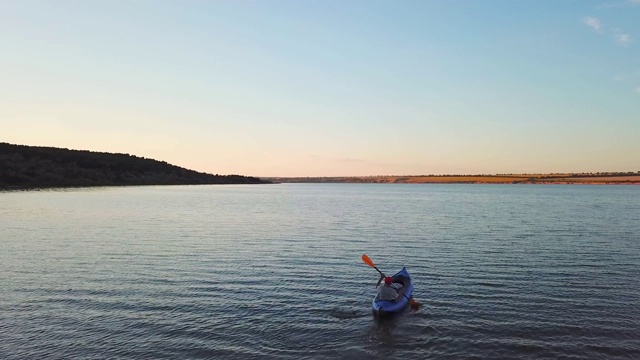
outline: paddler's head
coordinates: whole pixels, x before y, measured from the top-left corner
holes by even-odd
[[[391,285],[392,283],[392,278],[390,277],[385,277],[384,282],[387,285]]]

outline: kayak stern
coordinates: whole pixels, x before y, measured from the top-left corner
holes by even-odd
[[[379,300],[377,293],[372,302],[372,312],[375,317],[386,317],[400,312],[409,305],[413,290],[413,286],[410,275],[407,271],[405,266],[403,269],[394,275],[392,277],[394,283],[399,283],[403,285],[401,289],[398,298],[394,301]]]

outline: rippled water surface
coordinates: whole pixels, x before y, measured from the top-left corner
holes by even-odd
[[[307,184],[243,186],[131,187],[0,193],[0,359],[142,359],[468,359],[640,359],[640,186]],[[392,273],[406,266],[415,281],[414,297],[424,305],[418,312],[409,310],[388,321],[375,321],[370,313],[377,273],[360,261],[363,253],[368,254],[381,270]]]

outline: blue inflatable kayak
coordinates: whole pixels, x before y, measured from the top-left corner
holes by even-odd
[[[411,278],[405,267],[400,271],[392,276],[393,283],[402,285],[402,287],[399,286],[400,293],[395,301],[380,300],[378,294],[374,297],[372,304],[374,316],[380,316],[391,315],[399,312],[409,305],[413,290]],[[401,294],[407,295],[405,297]]]

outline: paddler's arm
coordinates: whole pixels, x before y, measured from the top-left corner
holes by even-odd
[[[384,278],[385,277],[381,274],[380,278],[379,278],[378,282],[377,282],[375,287],[377,288],[380,284],[381,282]]]

